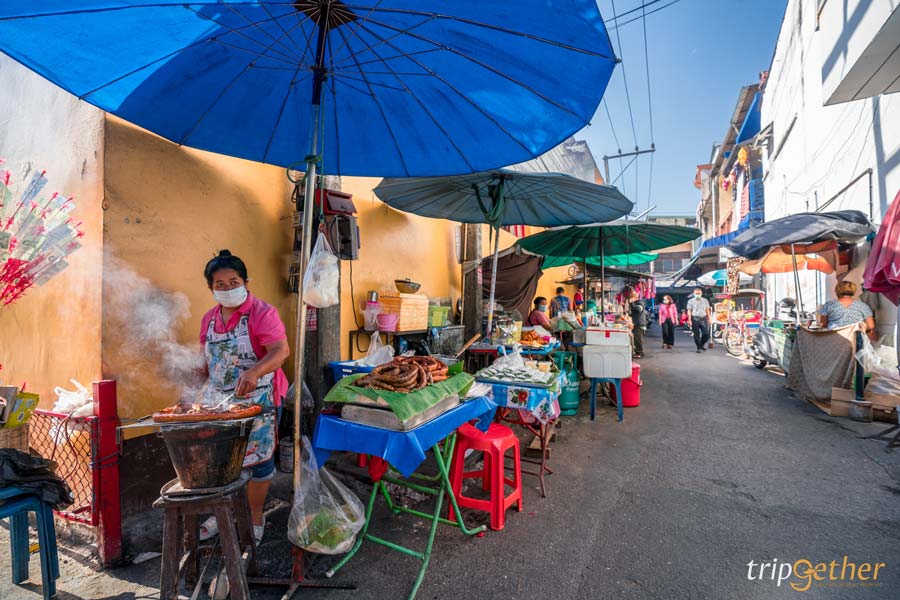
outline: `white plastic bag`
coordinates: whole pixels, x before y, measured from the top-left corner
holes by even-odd
[[[338,258],[332,251],[324,235],[320,233],[311,254],[307,268],[303,278],[303,288],[304,300],[307,304],[317,308],[326,308],[339,303],[339,291],[340,269]]]
[[[304,436],[302,440],[301,483],[299,493],[295,494],[295,500],[288,523],[288,538],[294,544],[310,552],[321,554],[341,554],[350,550],[365,521],[365,508],[360,500],[324,468],[319,468],[308,438]]]
[[[58,413],[69,415],[69,419],[54,422],[48,431],[48,435],[53,443],[59,445],[65,445],[75,435],[89,435],[90,429],[89,424],[83,421],[72,421],[71,418],[81,418],[91,416],[93,412],[93,399],[91,391],[72,378],[70,381],[76,389],[72,391],[58,386],[53,390],[57,395],[57,400],[54,405],[52,411]]]
[[[492,365],[495,368],[500,368],[521,369],[526,367],[521,352],[522,347],[518,344],[514,344],[511,352],[507,354],[505,348],[501,347],[500,353]]]
[[[375,367],[389,362],[394,358],[394,347],[384,344],[381,340],[380,333],[376,331],[372,335],[367,355],[363,361],[364,364]]]

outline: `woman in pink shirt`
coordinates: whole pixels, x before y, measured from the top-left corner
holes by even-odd
[[[662,330],[663,342],[662,349],[673,349],[674,341],[675,328],[678,321],[678,310],[671,296],[665,295],[658,308],[659,322]]]
[[[290,354],[285,327],[275,308],[250,294],[247,289],[248,276],[244,261],[223,249],[204,269],[204,276],[217,304],[203,316],[199,336],[207,363],[208,385],[213,398],[234,395],[233,402],[248,402],[261,405],[264,411],[256,418],[250,434],[244,464],[252,473],[247,490],[257,544],[265,531],[263,509],[275,468],[273,458],[278,417],[282,399],[287,391],[287,380],[280,367]],[[217,534],[218,526],[213,516],[201,525],[201,539],[208,539]]]

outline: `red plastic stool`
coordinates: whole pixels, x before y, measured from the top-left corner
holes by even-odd
[[[458,428],[456,445],[449,477],[453,493],[460,507],[490,512],[490,529],[501,530],[504,526],[506,509],[515,503],[519,512],[523,509],[520,461],[520,447],[518,438],[510,428],[493,422],[486,433],[467,423]],[[491,494],[489,500],[476,499],[462,495],[462,487],[463,479],[482,478],[482,488]],[[470,472],[464,472],[465,453],[470,449],[483,452],[484,470]],[[506,478],[505,454],[512,449],[514,479]],[[513,486],[513,491],[505,496],[505,485]],[[449,520],[455,522],[454,510],[449,510]]]

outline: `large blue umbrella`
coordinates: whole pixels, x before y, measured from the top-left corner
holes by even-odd
[[[552,148],[589,122],[604,92],[616,60],[595,0],[348,0],[200,0],[41,0],[0,2],[0,51],[84,100],[177,143],[206,150],[284,166],[306,161],[302,258],[309,256],[316,175],[319,169],[338,175],[417,176],[467,173],[525,161]],[[301,288],[297,306],[296,373],[303,374],[306,311]],[[294,489],[299,490],[299,436],[295,436]],[[300,385],[295,396],[295,425],[299,431]]]
[[[554,173],[526,173],[505,169],[456,176],[384,179],[374,191],[383,202],[396,209],[428,217],[443,218],[466,223],[489,223],[494,229],[494,245],[487,328],[488,334],[492,330],[499,245],[499,227],[513,225],[552,226],[583,224],[608,221],[622,217],[631,211],[633,204],[616,187],[591,183],[566,174]]]
[[[360,0],[336,1],[288,0],[250,1],[226,0],[14,0],[0,3],[0,50],[78,97],[179,144],[285,167],[305,159],[313,131],[320,134],[315,154],[322,154],[328,174],[405,177],[468,173],[526,161],[554,147],[590,121],[609,81],[616,60],[595,0]],[[310,105],[321,106],[321,114],[311,116]]]

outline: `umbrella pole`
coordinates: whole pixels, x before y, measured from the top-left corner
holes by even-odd
[[[293,479],[294,503],[298,500],[301,482],[301,423],[302,393],[304,380],[307,319],[307,310],[302,282],[309,258],[311,246],[315,185],[317,169],[319,141],[318,137],[321,114],[321,102],[324,79],[324,54],[326,45],[328,16],[326,11],[325,17],[320,20],[317,43],[316,63],[318,67],[313,69],[313,77],[310,127],[309,150],[307,157],[304,202],[300,280],[298,284],[295,343],[294,398],[293,422],[294,427],[293,446]]]
[[[795,284],[798,300],[799,310],[795,317],[795,322],[799,324],[800,316],[803,310],[802,292],[800,288],[800,280],[794,244],[791,244],[791,251]]]
[[[486,334],[489,339],[492,332],[494,311],[496,280],[498,265],[499,245],[500,229],[499,226],[494,229],[494,244],[493,261],[489,301],[489,307]]]
[[[601,325],[605,325],[606,321],[605,316],[604,297],[605,299],[605,254],[603,240],[603,231],[601,227],[599,232],[600,242],[601,273],[600,307]]]
[[[486,335],[489,339],[493,329],[493,323],[496,283],[496,279],[498,266],[500,230],[502,221],[498,221],[494,228],[494,245],[493,260],[489,301],[488,321],[487,322]],[[505,198],[504,199],[506,185],[502,176],[496,186],[491,192],[493,209],[502,208]]]

